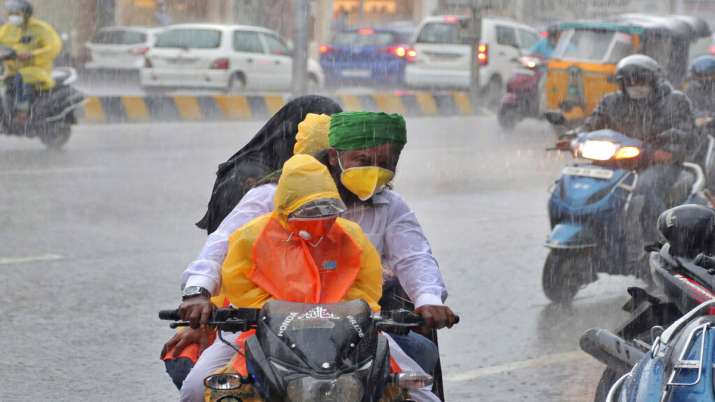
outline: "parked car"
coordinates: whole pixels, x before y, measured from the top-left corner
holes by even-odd
[[[336,33],[329,44],[320,46],[320,64],[325,74],[327,85],[331,86],[348,83],[375,84],[401,84],[404,80],[405,65],[415,53],[409,44],[414,33],[415,26],[405,25],[391,25],[391,26],[354,29]]]
[[[471,45],[467,35],[470,30],[471,19],[466,17],[452,16],[427,17],[419,26],[414,42],[414,60],[407,65],[405,76],[406,83],[413,87],[443,87],[470,88],[470,69]],[[513,61],[540,39],[539,32],[530,27],[508,19],[487,17],[482,20],[481,42],[478,46],[477,58],[480,64],[480,82],[487,97],[489,105],[496,106],[500,100],[505,88],[505,83],[515,66]]]
[[[171,25],[157,36],[156,44],[145,54],[145,64],[141,72],[141,82],[143,87],[181,87],[222,89],[232,93],[247,90],[285,91],[290,89],[292,80],[292,52],[283,39],[275,32],[261,27],[234,25],[200,24]],[[322,86],[324,80],[322,70],[316,61],[308,60],[309,89],[314,90]]]
[[[144,66],[144,56],[153,44],[156,36],[162,29],[155,28],[116,26],[99,29],[86,45],[90,52],[91,60],[85,64],[85,68],[91,70],[133,70],[137,71]]]

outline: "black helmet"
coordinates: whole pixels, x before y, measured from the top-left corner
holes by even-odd
[[[22,14],[27,17],[32,16],[33,12],[33,7],[31,3],[25,0],[6,0],[5,5],[6,11],[9,13],[17,13]]]
[[[615,77],[617,81],[623,89],[627,86],[632,85],[642,85],[647,84],[653,86],[657,84],[661,76],[661,69],[658,63],[650,57],[640,54],[636,54],[625,57],[617,64]]]
[[[711,81],[715,80],[715,56],[709,55],[704,55],[699,57],[694,60],[690,67],[690,74],[693,79],[701,81]]]
[[[657,222],[657,229],[670,245],[670,255],[692,259],[701,253],[712,255],[715,250],[715,210],[701,205],[690,204],[679,206],[665,211],[659,218]]]

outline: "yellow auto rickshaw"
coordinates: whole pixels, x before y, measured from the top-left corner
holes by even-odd
[[[660,17],[637,14],[627,14],[604,20],[587,20],[559,23],[558,28],[561,34],[553,55],[548,64],[543,106],[548,120],[560,129],[577,127],[589,116],[605,94],[619,90],[615,80],[616,65],[622,58],[635,53],[645,54],[657,60],[663,68],[665,77],[677,88],[681,87],[687,75],[687,65],[690,45],[700,38],[710,36],[711,32],[707,23],[699,18],[680,16]]]

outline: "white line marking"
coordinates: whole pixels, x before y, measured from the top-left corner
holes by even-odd
[[[97,166],[91,166],[89,167],[82,167],[60,168],[37,169],[19,170],[10,170],[0,171],[0,175],[22,175],[26,176],[33,175],[58,174],[67,173],[73,173],[94,171],[98,171],[104,169]]]
[[[60,255],[52,254],[45,254],[47,255],[42,255],[26,257],[6,258],[0,257],[0,265],[9,265],[27,263],[33,262],[54,261],[63,259],[64,257]]]
[[[581,359],[588,356],[584,353],[579,351],[553,354],[522,361],[517,361],[495,366],[481,368],[464,372],[458,374],[448,375],[443,380],[451,382],[460,382],[469,381],[522,369],[543,367],[559,363],[563,363]]]

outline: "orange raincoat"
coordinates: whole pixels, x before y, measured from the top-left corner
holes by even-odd
[[[326,198],[340,199],[332,177],[325,166],[309,155],[296,155],[286,162],[277,189],[274,202],[276,207],[273,213],[259,217],[240,228],[229,238],[229,250],[222,267],[221,294],[227,297],[234,306],[259,308],[269,299],[308,303],[334,303],[347,300],[364,299],[375,312],[379,310],[379,301],[382,291],[382,270],[379,254],[357,224],[338,218],[330,230],[314,249],[310,243],[291,231],[287,216],[309,202]]]

